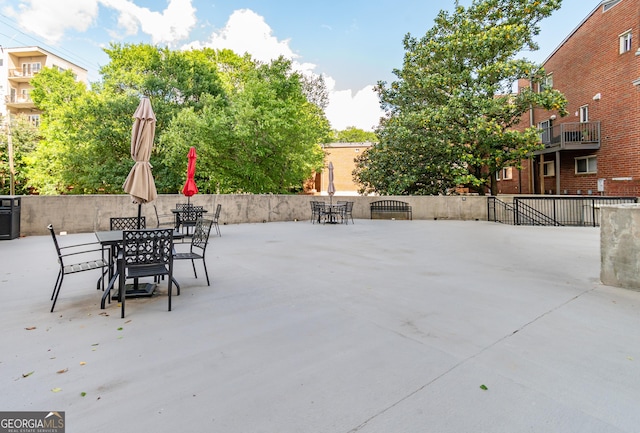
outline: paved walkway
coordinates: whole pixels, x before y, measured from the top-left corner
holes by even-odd
[[[182,291],[169,313],[164,294],[127,303],[127,317],[121,320],[116,302],[101,311],[92,273],[72,275],[65,282],[54,314],[49,313],[49,298],[57,270],[53,245],[47,236],[0,241],[0,336],[2,341],[0,410],[65,410],[68,433],[104,432],[339,433],[396,433],[639,432],[640,421],[640,293],[602,285],[599,281],[600,257],[598,228],[517,227],[484,222],[356,220],[356,225],[326,226],[301,222],[222,226],[222,238],[212,237],[208,259],[212,287],[194,278],[188,261],[175,264]],[[63,236],[62,241],[93,240],[93,234]]]

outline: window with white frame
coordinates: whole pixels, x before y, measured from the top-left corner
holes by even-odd
[[[632,33],[631,29],[620,35],[619,36],[619,53],[622,54],[632,50]]]
[[[538,91],[541,92],[546,89],[550,89],[553,88],[553,73],[549,73],[551,74],[546,75],[543,82],[538,84]]]
[[[512,178],[512,167],[506,167],[499,170],[496,173],[496,180],[511,180]]]
[[[543,163],[543,176],[546,177],[551,177],[555,176],[555,161],[547,161]]]
[[[603,12],[607,12],[608,10],[612,8],[620,2],[622,0],[610,0],[612,1],[608,1],[604,2],[603,7]]]
[[[541,143],[546,144],[552,143],[551,142],[551,122],[550,120],[546,120],[539,123],[538,122],[538,127],[540,130],[540,137]]]
[[[22,66],[22,70],[23,76],[27,77],[32,76],[40,72],[42,66],[40,62],[36,62],[32,63],[23,63]]]
[[[39,127],[40,125],[40,115],[38,114],[31,114],[33,115],[28,115],[28,119],[31,124],[36,127]]]
[[[589,109],[588,105],[584,105],[579,108],[579,121],[583,123],[589,121]]]
[[[591,174],[597,172],[597,156],[588,156],[586,157],[579,157],[575,158],[575,174]]]

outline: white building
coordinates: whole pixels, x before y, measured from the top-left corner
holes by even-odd
[[[36,109],[35,105],[29,96],[32,88],[31,83],[32,78],[45,67],[56,68],[60,70],[70,70],[74,73],[76,80],[88,84],[88,71],[80,66],[53,54],[39,47],[33,46],[29,47],[3,48],[0,51],[0,99],[0,114],[4,117],[9,115],[26,114],[34,124],[38,124],[40,120],[40,111]]]

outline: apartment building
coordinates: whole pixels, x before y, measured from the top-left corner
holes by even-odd
[[[56,68],[63,70],[71,70],[79,81],[88,83],[88,71],[74,64],[39,47],[32,46],[29,47],[3,48],[0,52],[0,97],[0,112],[2,116],[23,114],[29,117],[32,122],[37,125],[40,119],[40,114],[30,97],[32,87],[30,83],[32,78],[45,67]]]
[[[524,115],[520,127],[537,126],[541,131],[541,141],[545,146],[529,160],[523,162],[523,169],[507,168],[496,174],[498,181],[498,194],[554,194],[620,196],[640,196],[640,43],[640,0],[607,0],[601,2],[567,37],[543,64],[548,78],[541,86],[550,86],[562,92],[568,100],[568,116],[562,117],[557,113],[536,109]]]
[[[345,142],[334,142],[323,145],[325,152],[325,162],[326,166],[331,162],[334,168],[334,185],[336,189],[335,195],[340,196],[353,196],[358,195],[358,186],[353,179],[353,172],[356,166],[355,159],[360,155],[362,151],[371,147],[374,143],[368,142],[347,143]],[[316,174],[310,183],[305,186],[305,192],[310,194],[323,195],[327,195],[328,181],[328,169],[325,167],[323,171]]]

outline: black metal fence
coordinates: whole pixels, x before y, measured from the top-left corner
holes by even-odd
[[[517,225],[544,225],[567,226],[591,226],[595,227],[600,225],[600,207],[604,205],[611,205],[627,203],[638,203],[638,197],[602,197],[598,196],[586,197],[539,196],[522,196],[513,198],[512,202],[503,201],[495,197],[489,197],[488,204],[488,220]]]

